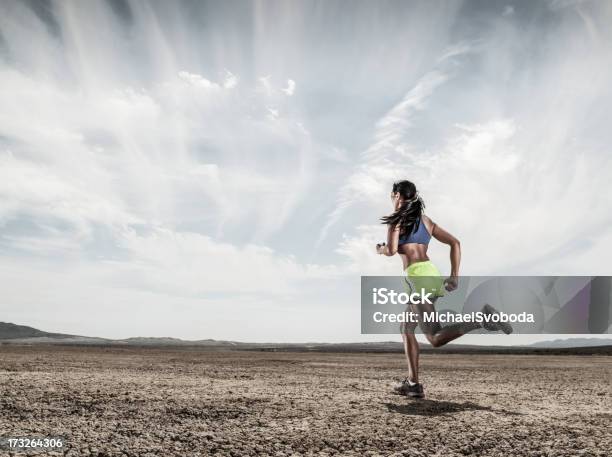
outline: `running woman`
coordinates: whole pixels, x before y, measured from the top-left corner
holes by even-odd
[[[506,323],[490,323],[483,324],[476,322],[453,324],[442,327],[439,322],[425,323],[422,314],[433,312],[436,299],[457,288],[461,253],[459,240],[434,222],[424,214],[425,205],[412,181],[403,180],[393,184],[391,199],[394,211],[391,215],[381,218],[383,224],[388,226],[387,242],[378,244],[376,248],[378,254],[392,256],[398,253],[401,258],[408,285],[415,291],[425,290],[432,293],[434,298],[431,304],[410,305],[411,311],[418,314],[420,327],[427,339],[433,347],[440,347],[471,331],[481,328],[491,331],[502,331],[507,334],[512,333],[512,327]],[[419,346],[414,332],[417,323],[402,324],[401,330],[404,343],[404,349],[408,365],[408,377],[393,389],[397,393],[421,399],[424,395],[423,387],[418,378]],[[432,237],[450,247],[451,274],[444,280],[436,266],[432,263],[427,255],[428,245]],[[482,310],[485,314],[498,314],[492,306],[485,304]]]

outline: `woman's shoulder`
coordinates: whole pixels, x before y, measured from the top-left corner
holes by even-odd
[[[432,232],[435,225],[431,218],[424,214],[421,217],[421,219],[429,233],[433,233]]]

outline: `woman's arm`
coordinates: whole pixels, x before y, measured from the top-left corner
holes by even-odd
[[[389,225],[388,230],[388,234],[387,241],[386,245],[377,245],[377,253],[388,256],[392,256],[396,254],[398,249],[399,237],[400,228],[395,226]]]
[[[457,277],[459,274],[459,269],[461,257],[461,252],[460,243],[458,239],[438,225],[431,221],[432,227],[431,231],[432,237],[441,242],[450,246],[451,277]]]

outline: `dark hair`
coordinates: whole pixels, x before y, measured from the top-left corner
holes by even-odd
[[[399,193],[404,200],[403,204],[392,214],[381,218],[382,223],[400,227],[400,235],[412,234],[419,226],[425,205],[423,200],[419,195],[415,185],[411,182],[406,180],[398,181],[393,184],[392,192]]]

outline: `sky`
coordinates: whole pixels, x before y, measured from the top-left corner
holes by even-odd
[[[389,190],[395,179],[415,181],[431,218],[460,239],[463,252],[461,275],[611,275],[612,229],[611,155],[612,135],[612,3],[605,1],[231,1],[1,1],[0,31],[0,319],[56,332],[115,338],[146,336],[283,342],[388,340],[394,336],[360,335],[360,275],[402,275],[400,258],[375,255],[374,245],[387,235],[378,218],[390,212]],[[519,335],[510,337],[467,336],[460,342],[501,344],[532,341]],[[448,247],[432,243],[429,254],[444,274],[449,272]]]

